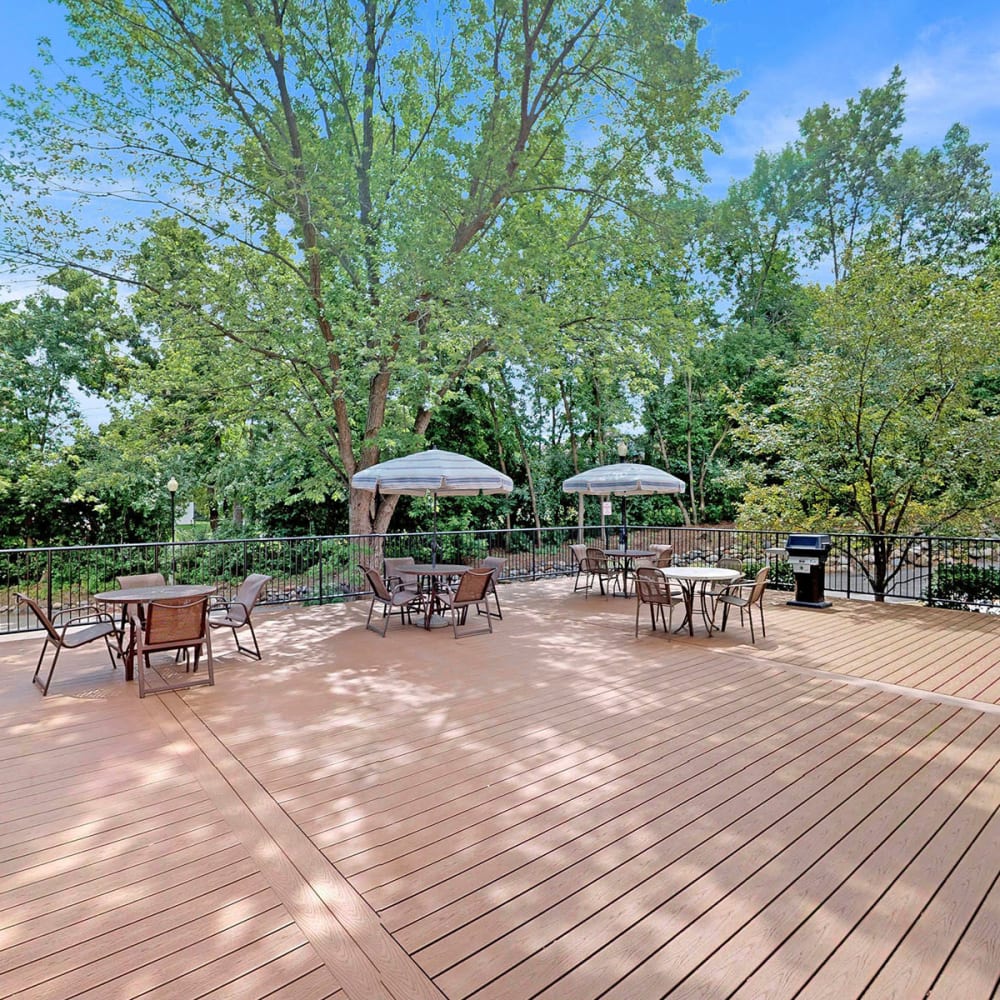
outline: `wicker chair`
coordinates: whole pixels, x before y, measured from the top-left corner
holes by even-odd
[[[734,607],[740,610],[741,626],[744,621],[744,611],[748,619],[751,633],[751,643],[755,644],[753,609],[757,608],[759,614],[762,637],[766,637],[763,607],[763,598],[769,573],[769,567],[765,565],[756,575],[754,581],[734,584],[718,597],[717,604],[723,606],[723,617],[720,631],[725,631],[730,608]]]
[[[588,596],[594,579],[597,579],[602,595],[608,596],[612,586],[622,587],[622,571],[620,567],[612,566],[603,550],[592,547],[588,547],[583,561],[581,565],[581,571],[586,575],[585,596]],[[607,582],[608,590],[604,590]]]
[[[100,639],[105,641],[113,669],[117,667],[115,653],[122,657],[121,633],[111,615],[89,606],[84,606],[62,609],[50,618],[35,599],[21,593],[15,593],[16,601],[29,607],[43,627],[46,633],[32,681],[42,689],[43,697],[47,694],[60,653],[64,649],[75,649]],[[47,648],[51,644],[54,648],[54,653],[45,682],[39,682],[39,675]],[[115,650],[111,644],[111,636],[115,637]]]
[[[401,623],[412,623],[411,614],[412,606],[418,602],[419,594],[399,584],[390,589],[377,570],[364,564],[359,564],[359,568],[364,575],[372,592],[372,598],[366,622],[366,629],[378,632],[377,628],[372,627],[371,620],[377,602],[382,604],[384,624],[380,633],[383,638],[386,636],[390,619],[394,612],[399,612]]]
[[[747,582],[744,577],[744,565],[742,560],[736,558],[724,557],[717,560],[716,568],[734,570],[740,573],[740,577],[730,582],[724,582],[706,583],[701,589],[701,601],[704,620],[713,623],[717,612],[718,600],[721,595]]]
[[[652,629],[656,632],[656,620],[659,615],[669,638],[672,638],[672,613],[674,605],[683,603],[683,597],[656,568],[641,567],[636,570],[635,577],[636,607],[635,634],[638,638],[640,609],[645,603],[650,609]]]
[[[250,574],[241,584],[235,596],[231,599],[216,599],[213,603],[209,618],[209,625],[212,629],[221,628],[231,628],[236,644],[237,651],[258,660],[262,659],[251,618],[252,612],[259,599],[264,587],[271,577],[263,574]],[[252,649],[241,644],[237,631],[244,628],[248,629],[253,645]]]

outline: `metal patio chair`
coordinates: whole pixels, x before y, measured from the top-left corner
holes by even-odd
[[[413,605],[419,603],[420,597],[419,593],[409,589],[402,584],[397,584],[391,590],[386,584],[380,573],[372,567],[359,563],[359,568],[363,573],[372,592],[372,598],[366,622],[366,629],[378,632],[379,630],[371,626],[371,620],[376,604],[381,603],[385,622],[380,633],[383,638],[386,636],[390,619],[393,613],[399,612],[401,623],[412,623],[411,614]]]
[[[147,691],[147,672],[156,673],[162,682],[151,689],[151,693],[181,690],[194,687],[214,685],[214,667],[211,644],[211,630],[208,624],[209,596],[192,600],[176,600],[154,601],[146,605],[143,621],[135,620],[134,626],[136,638],[135,658],[140,698],[145,698]],[[150,655],[159,652],[172,652],[176,654],[171,662],[154,668],[150,660]],[[206,672],[197,676],[203,651],[205,655]],[[184,673],[179,672],[179,657],[183,657]]]
[[[762,637],[766,637],[763,606],[763,600],[770,567],[764,566],[756,575],[753,581],[733,584],[717,598],[717,606],[723,606],[723,617],[720,631],[725,631],[730,608],[736,607],[740,610],[741,625],[743,624],[745,612],[749,621],[752,645],[755,643],[753,611],[756,607],[759,615]]]
[[[453,632],[456,639],[463,637],[487,632],[492,633],[492,614],[484,612],[487,628],[474,630],[466,630],[459,634],[458,625],[465,625],[469,607],[485,608],[495,569],[473,569],[462,574],[456,589],[439,593],[439,600],[442,608],[451,612]]]
[[[675,605],[684,603],[683,595],[655,567],[641,567],[636,570],[635,577],[636,606],[635,637],[638,638],[640,612],[643,605],[647,605],[650,610],[652,630],[656,632],[656,621],[658,616],[662,622],[668,637],[672,639],[672,612]]]
[[[211,629],[231,628],[236,644],[237,651],[261,661],[261,655],[252,622],[252,613],[267,582],[271,580],[271,576],[262,574],[252,574],[245,577],[233,599],[214,599],[209,614],[209,625]],[[241,644],[237,630],[248,629],[253,645],[252,649]]]
[[[46,634],[32,680],[36,684],[41,687],[43,696],[47,694],[62,649],[76,649],[100,639],[104,639],[113,669],[117,668],[114,655],[122,656],[121,632],[110,614],[89,606],[81,606],[63,609],[57,612],[50,618],[36,600],[22,593],[15,593],[16,601],[29,607],[45,630]],[[47,648],[51,644],[54,648],[54,654],[44,683],[39,682],[39,675]],[[111,636],[115,637],[115,650],[111,644]]]

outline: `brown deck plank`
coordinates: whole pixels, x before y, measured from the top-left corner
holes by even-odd
[[[969,720],[953,717],[912,752],[909,774],[904,761],[894,761],[884,775],[889,779],[884,788],[874,782],[796,839],[791,853],[780,852],[761,867],[752,858],[753,878],[741,893],[753,886],[751,899],[762,908],[789,893],[793,899],[823,900],[822,909],[802,934],[803,946],[796,949],[797,942],[784,942],[801,962],[800,968],[818,969],[813,985],[824,996],[852,996],[822,964],[826,948],[836,947],[844,926],[856,922],[875,894],[928,836],[950,808],[955,783],[973,784],[980,775],[974,769],[960,770],[963,759],[951,760],[952,747],[962,745],[973,754],[989,725],[968,727]],[[663,992],[682,984],[689,992],[688,977],[749,919],[756,919],[752,908],[743,914],[721,906],[683,929],[653,961],[644,964],[620,981],[608,997],[640,996],[652,984]],[[637,934],[629,933],[613,943],[615,954],[628,945],[635,947]],[[660,943],[650,939],[649,927],[636,928],[644,943],[659,949]],[[935,786],[930,793],[911,779],[920,774]],[[712,962],[713,976],[725,978],[728,966]],[[967,727],[956,735],[954,727]],[[928,800],[929,808],[917,810]]]
[[[85,938],[86,931],[44,959],[18,968],[18,976],[11,976],[7,989],[24,989],[23,1000],[55,995],[70,996],[104,986],[110,991],[123,988],[123,977],[135,974],[154,961],[192,949],[206,949],[205,942],[222,927],[235,926],[266,912],[272,919],[288,921],[274,895],[261,880],[245,878],[212,889],[174,906],[160,906],[144,915],[137,912],[133,921],[122,923],[110,930],[101,930],[96,921],[82,921],[94,935]]]
[[[220,652],[216,686],[144,700],[98,657],[74,657],[43,700],[29,683],[38,637],[0,641],[0,812],[12,822],[1,828],[0,971],[49,1000],[85,991],[104,996],[183,995],[384,998],[564,996],[723,996],[790,996],[803,986],[848,1000],[869,985],[888,996],[929,989],[936,999],[986,1000],[996,990],[998,903],[995,772],[1000,753],[1000,621],[938,609],[837,601],[829,612],[786,608],[787,595],[768,594],[766,634],[754,646],[736,621],[724,635],[633,635],[634,603],[569,595],[567,581],[508,586],[497,634],[453,641],[449,630],[393,629],[386,641],[363,630],[366,605],[284,609],[259,618],[262,662]],[[199,833],[230,853],[218,872],[197,874]]]
[[[826,817],[831,805],[859,794],[871,795],[886,785],[894,788],[916,764],[892,754],[887,762],[878,754],[890,742],[904,745],[938,728],[932,709],[907,706],[893,716],[891,704],[881,727],[855,741],[850,718],[835,721],[846,744],[835,757],[824,752],[823,742],[835,732],[818,730],[805,758],[780,759],[771,775],[763,774],[722,814],[696,812],[677,834],[669,823],[659,843],[645,844],[622,863],[612,848],[607,864],[589,879],[568,872],[561,879],[565,899],[512,930],[494,926],[484,938],[493,939],[497,930],[507,931],[479,954],[494,969],[514,969],[484,992],[485,996],[515,995],[532,981],[537,989],[567,973],[584,958],[609,945],[617,952],[624,948],[626,935],[656,949],[668,938],[682,933],[695,915],[716,903],[734,885],[798,837],[818,827],[829,841],[835,829]],[[443,976],[446,992],[462,992],[484,973],[468,960]],[[605,989],[628,971],[605,952],[597,965],[611,977],[602,984]],[[516,964],[511,959],[531,942],[533,959]],[[746,763],[752,766],[757,750],[749,747]],[[720,826],[729,836],[715,836]],[[572,930],[572,937],[560,942]]]
[[[308,943],[303,943],[240,977],[199,996],[199,1000],[231,1000],[235,997],[261,997],[274,998],[283,996],[291,1000],[319,1000],[334,995],[344,997],[331,974]]]
[[[950,1000],[957,997],[969,998],[988,997],[995,998],[1000,990],[1000,875],[995,874],[984,901],[967,928],[957,947],[947,958],[947,962],[928,994],[930,1000]],[[934,952],[938,953],[936,939],[932,938]],[[995,840],[992,850],[995,870]]]
[[[867,988],[874,996],[903,997],[927,995],[941,971],[940,946],[942,941],[954,940],[958,949],[969,925],[988,902],[990,888],[996,878],[997,846],[1000,842],[1000,805],[997,805],[983,824],[981,810],[977,807],[973,816],[962,817],[976,830],[972,842],[941,883],[940,874],[952,861],[954,844],[938,843],[937,856],[928,867],[927,859],[922,859],[921,889],[932,893],[932,897],[911,922],[903,938]],[[966,984],[961,995],[986,995],[993,989],[1000,974],[1000,955],[995,954],[992,981],[983,968],[969,971],[976,978]],[[891,916],[898,919],[898,914],[913,913],[912,901],[895,897]],[[1000,804],[1000,791],[996,787],[996,768],[992,774],[994,785],[993,794],[977,796],[976,806],[988,805],[989,798]],[[966,803],[966,815],[971,811]]]
[[[793,764],[825,734],[832,739],[836,727],[845,728],[832,709],[829,719],[816,716],[776,734],[753,736],[755,759],[748,764],[746,747],[736,738],[719,745],[714,751],[692,757],[690,763],[664,772],[664,780],[652,783],[635,803],[630,795],[627,812],[588,810],[580,813],[581,829],[570,827],[568,834],[576,834],[569,843],[533,856],[522,849],[511,851],[515,858],[524,857],[524,864],[510,869],[510,877],[495,878],[493,865],[469,869],[470,881],[477,881],[483,890],[454,898],[457,905],[435,910],[428,906],[428,918],[399,930],[400,939],[415,949],[439,940],[446,951],[463,951],[459,938],[445,939],[444,934],[470,924],[468,935],[492,941],[550,906],[555,900],[572,896],[586,882],[648,852],[677,850],[680,857],[691,845],[686,838],[693,835],[698,842],[700,825],[710,821],[724,829],[743,813],[758,807],[762,784],[774,773]],[[435,885],[427,894],[447,905],[451,900]],[[518,906],[500,910],[498,903],[517,898]],[[848,746],[860,736],[856,730],[844,740]],[[431,951],[421,954],[422,962],[432,963]],[[555,832],[565,835],[561,823]]]

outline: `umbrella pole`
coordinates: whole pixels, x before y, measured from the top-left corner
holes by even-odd
[[[438,514],[437,509],[438,497],[437,492],[433,492],[433,513],[432,522],[433,526],[431,547],[432,551],[432,568],[436,568],[437,561],[438,543],[437,539],[438,531],[438,524],[437,520]]]
[[[623,551],[627,550],[627,513],[626,506],[627,498],[623,493],[621,501],[621,515],[620,546]]]

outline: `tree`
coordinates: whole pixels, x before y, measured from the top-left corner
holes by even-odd
[[[868,225],[880,201],[882,179],[900,141],[900,129],[904,120],[904,81],[897,65],[883,87],[863,89],[857,99],[849,99],[843,112],[826,104],[807,111],[799,123],[800,137],[796,147],[804,162],[796,203],[807,228],[809,254],[813,261],[828,260],[835,282],[843,278],[854,247],[868,233]]]
[[[878,600],[897,571],[889,562],[887,535],[920,531],[932,533],[951,525],[979,530],[988,514],[1000,501],[1000,418],[978,406],[976,394],[984,379],[997,376],[1000,353],[1000,290],[994,274],[955,276],[936,265],[899,263],[892,249],[871,250],[857,257],[849,274],[839,285],[820,291],[807,360],[791,367],[780,399],[761,420],[746,419],[747,437],[759,456],[775,456],[775,483],[749,490],[742,509],[748,522],[788,525],[815,524],[847,530],[862,529],[873,537],[873,567],[863,566]]]
[[[132,321],[120,310],[111,287],[81,272],[65,269],[49,277],[47,287],[20,303],[7,303],[0,307],[0,506],[5,512],[2,534],[12,542],[32,543],[96,536],[98,519],[85,515],[89,499],[77,491],[78,458],[71,445],[83,426],[81,405],[84,393],[99,395],[126,384],[132,364],[123,357],[140,346]]]
[[[171,215],[205,239],[203,251],[190,254],[185,232],[161,254],[162,272],[146,267],[141,284],[199,337],[223,336],[278,374],[272,380],[294,388],[295,400],[284,411],[304,447],[328,464],[330,486],[346,494],[350,476],[389,453],[413,448],[426,433],[434,409],[476,375],[479,360],[532,331],[504,327],[505,316],[517,313],[518,266],[527,229],[536,252],[544,252],[549,215],[565,202],[579,208],[582,236],[604,218],[627,218],[656,185],[675,193],[680,170],[700,177],[700,157],[719,121],[737,102],[723,87],[727,77],[696,49],[699,21],[679,1],[449,3],[430,24],[419,20],[427,5],[331,0],[232,3],[167,0],[63,0],[87,70],[102,86],[93,92],[73,77],[52,91],[11,94],[7,106],[15,127],[7,181],[22,198],[6,215],[26,221],[27,229],[6,233],[7,252],[27,262],[67,258],[136,282],[123,255],[143,236],[148,211]],[[52,194],[63,179],[101,198],[121,193],[131,210],[114,225],[94,221],[86,194],[65,210]],[[397,498],[351,497],[351,531],[385,531]]]

